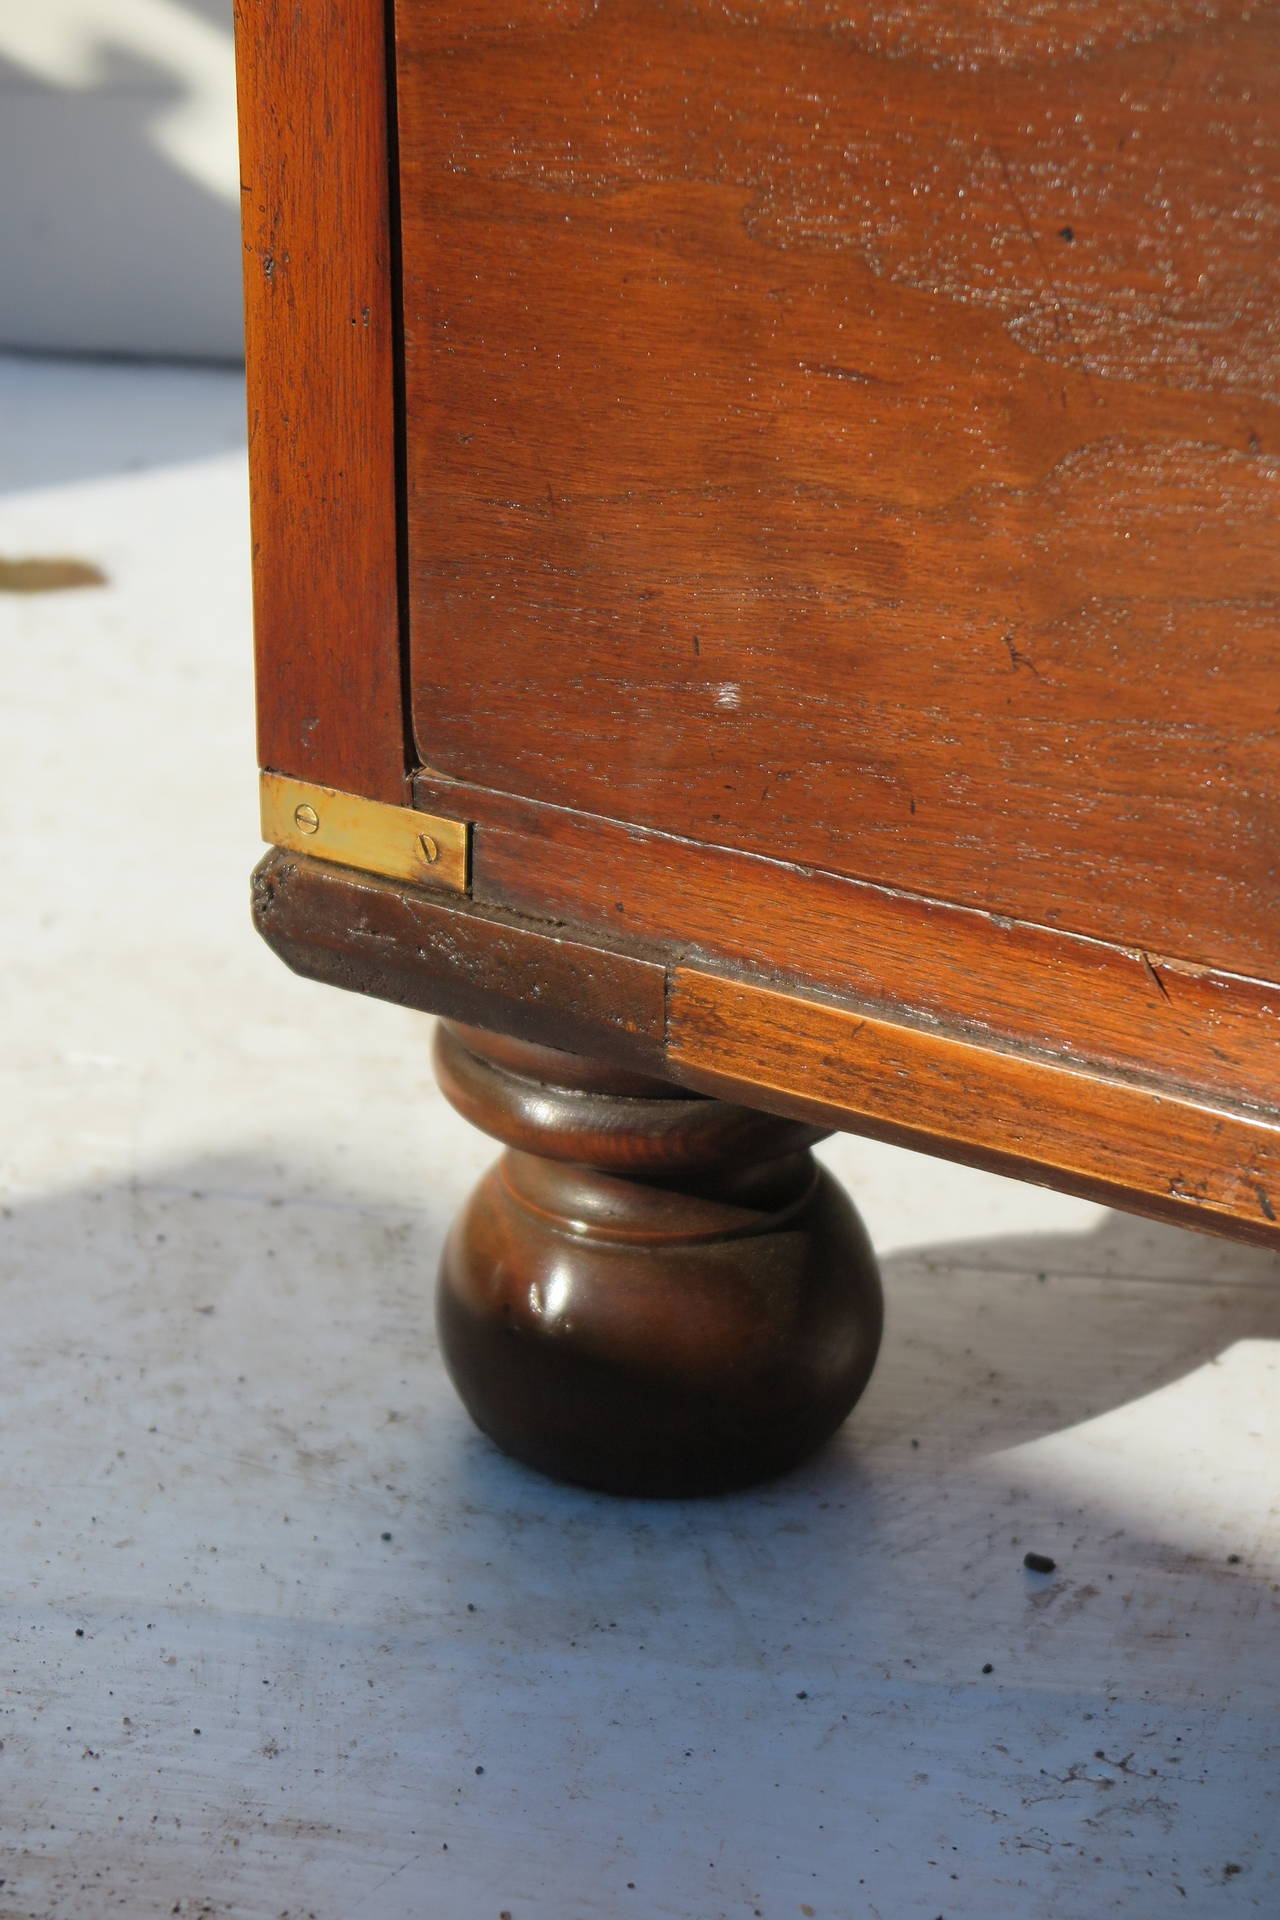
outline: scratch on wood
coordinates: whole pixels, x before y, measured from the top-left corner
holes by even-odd
[[[797,363],[801,371],[817,374],[824,377],[853,382],[860,384],[880,386],[888,384],[882,377],[863,370],[832,363],[801,361]]]
[[[1157,990],[1166,1002],[1171,1004],[1171,999],[1161,975],[1145,951],[1139,950],[1138,957],[1147,974]]]
[[[1036,259],[1054,315],[1054,323],[1060,337],[1067,342],[1075,356],[1080,373],[1088,390],[1093,394],[1093,384],[1088,359],[1073,330],[1066,307],[1055,281],[1041,241],[1031,221],[1025,205],[1014,184],[1012,174],[1003,153],[992,145],[989,149],[998,164],[1011,204],[1016,212],[1021,229]]]
[[[1042,681],[1044,677],[1030,657],[1020,652],[1014,643],[1012,630],[1005,632],[1002,637],[1011,661],[1011,672],[1015,673],[1021,668],[1027,669],[1033,676]]]

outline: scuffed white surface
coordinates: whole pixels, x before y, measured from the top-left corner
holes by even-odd
[[[39,476],[40,488],[0,495],[0,553],[72,553],[106,568],[109,588],[0,603],[5,877],[0,1282],[6,1356],[0,1465],[0,1920],[215,1914],[228,1920],[704,1920],[819,1915],[828,1920],[1085,1920],[1280,1912],[1276,1838],[1278,1288],[1271,1258],[851,1139],[824,1150],[860,1198],[885,1259],[890,1331],[874,1387],[835,1448],[792,1480],[725,1502],[651,1507],[557,1489],[508,1464],[471,1432],[442,1377],[430,1329],[429,1282],[446,1221],[492,1151],[444,1108],[427,1073],[425,1021],[293,980],[249,932],[245,881],[256,850],[242,453],[225,451],[241,402],[229,378],[130,373],[0,366],[0,416],[26,423],[0,445],[0,484]],[[1028,1546],[1058,1559],[1051,1578],[1022,1571]]]

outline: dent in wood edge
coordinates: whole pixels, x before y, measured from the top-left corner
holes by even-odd
[[[387,1000],[409,1008],[654,1073],[664,1073],[664,1001],[666,970],[664,963],[584,938],[570,930],[523,920],[464,899],[414,888],[275,848],[263,858],[253,876],[253,914],[258,931],[287,966],[304,977]]]

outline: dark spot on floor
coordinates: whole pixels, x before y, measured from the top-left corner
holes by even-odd
[[[0,592],[21,593],[40,593],[103,585],[107,584],[107,576],[93,563],[68,557],[32,557],[17,559],[0,559]]]

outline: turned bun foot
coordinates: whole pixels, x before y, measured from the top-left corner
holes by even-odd
[[[750,1483],[789,1468],[827,1440],[849,1412],[870,1377],[880,1339],[883,1305],[874,1257],[857,1211],[809,1151],[818,1130],[599,1066],[578,1057],[447,1024],[437,1034],[437,1068],[446,1096],[469,1120],[508,1143],[508,1150],[480,1184],[452,1231],[441,1264],[437,1317],[444,1357],[462,1399],[478,1425],[505,1451],[555,1477],[618,1493],[671,1496],[714,1493]]]

